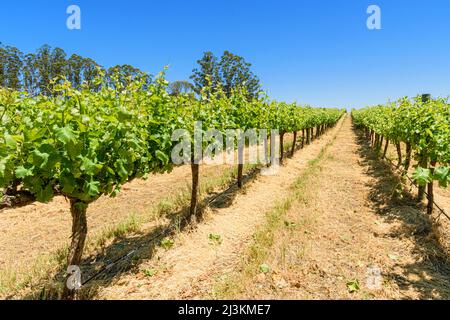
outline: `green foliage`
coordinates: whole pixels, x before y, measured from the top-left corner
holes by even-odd
[[[295,222],[291,221],[284,221],[285,226],[288,228],[295,228],[297,225]]]
[[[450,181],[450,168],[448,167],[439,167],[435,169],[433,176],[433,180],[437,180],[438,181],[440,186],[444,188],[446,188],[448,185]]]
[[[434,180],[438,180],[441,186],[446,187],[448,183],[448,174],[450,159],[450,106],[446,99],[433,99],[423,102],[420,96],[413,99],[405,98],[401,99],[395,103],[390,103],[384,106],[380,105],[359,110],[353,110],[352,115],[354,122],[357,126],[363,126],[393,141],[409,143],[416,152],[424,157],[440,164],[435,173],[431,175],[431,170],[424,168],[417,168],[414,173],[413,177],[419,185],[423,185]]]
[[[271,270],[270,269],[269,265],[268,265],[264,263],[262,264],[261,264],[259,268],[262,273],[267,273]]]
[[[147,269],[142,269],[142,273],[147,277],[153,277],[155,274],[156,276],[157,270],[153,268],[145,268]]]
[[[173,247],[174,243],[173,240],[169,239],[170,238],[166,238],[162,240],[161,241],[160,243],[161,247],[162,247],[167,250]]]
[[[357,280],[352,280],[347,282],[347,288],[350,293],[352,293],[356,292],[360,290],[360,285],[358,280],[356,279]]]
[[[211,94],[203,95],[198,100],[187,94],[172,96],[168,93],[168,83],[161,72],[150,85],[147,78],[127,74],[119,70],[120,75],[109,75],[106,80],[94,79],[100,89],[94,92],[88,83],[83,84],[80,89],[73,88],[70,82],[55,83],[55,95],[30,97],[16,91],[0,89],[0,189],[14,184],[34,194],[39,201],[47,202],[57,193],[89,203],[104,195],[116,196],[122,185],[132,179],[144,177],[152,173],[164,173],[172,170],[171,153],[175,142],[170,139],[174,129],[187,129],[193,141],[194,125],[199,120],[202,124],[201,130],[215,129],[225,134],[227,129],[278,129],[282,132],[291,132],[314,126],[334,124],[341,116],[344,111],[335,109],[320,109],[270,101],[265,96],[255,100],[249,97],[245,88],[234,88],[230,97],[220,91],[207,90]],[[116,79],[113,87],[107,84],[112,79]],[[204,148],[211,142],[204,139]]]
[[[432,178],[430,169],[420,168],[422,167],[417,167],[414,172],[412,176],[414,180],[417,184],[421,186],[425,186],[430,182],[432,181]]]
[[[142,81],[148,85],[151,83],[151,78],[139,69],[129,65],[117,65],[103,71],[102,67],[97,64],[94,60],[74,54],[68,58],[64,50],[58,47],[53,48],[45,44],[34,53],[24,54],[17,48],[10,46],[3,46],[0,42],[0,87],[16,90],[23,90],[32,96],[40,94],[48,96],[56,94],[55,88],[67,79],[71,83],[73,88],[79,89],[84,85],[95,91],[100,89],[99,85],[95,83],[95,79],[100,76],[101,72],[105,72],[107,81],[109,86],[114,86],[119,83],[124,88],[133,81],[138,80]]]
[[[148,173],[169,171],[172,167],[169,158],[172,145],[171,132],[177,125],[177,116],[176,109],[166,108],[170,101],[164,89],[165,81],[161,78],[149,88],[150,92],[141,90],[142,82],[136,81],[122,89],[114,89],[104,85],[99,92],[93,92],[84,86],[81,91],[73,89],[67,81],[56,87],[60,95],[52,97],[39,96],[35,98],[24,96],[17,92],[5,90],[0,90],[0,114],[2,118],[0,129],[0,187],[6,187],[13,182],[17,182],[35,195],[39,201],[49,201],[56,191],[69,197],[91,202],[103,194],[116,195],[121,185],[136,177],[141,177]],[[174,126],[166,126],[170,122]]]
[[[182,94],[186,94],[191,93],[195,90],[194,85],[187,81],[179,80],[177,81],[171,82],[169,85],[169,90],[170,94],[174,96],[178,96]]]
[[[208,237],[211,242],[215,244],[220,244],[222,243],[222,239],[220,235],[219,234],[211,233],[210,233]]]
[[[244,87],[249,98],[257,98],[260,90],[260,85],[259,80],[253,73],[250,68],[251,64],[245,61],[243,57],[234,54],[228,51],[224,51],[223,55],[218,60],[211,51],[209,51],[204,53],[203,57],[197,61],[199,67],[193,70],[193,75],[189,78],[193,79],[195,91],[200,94],[205,88],[210,88],[214,91],[220,88],[227,97],[231,97],[234,89]]]

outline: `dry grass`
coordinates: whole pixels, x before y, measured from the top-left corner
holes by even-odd
[[[172,237],[174,243],[170,250],[159,247],[154,248],[151,253],[141,252],[139,261],[129,268],[119,270],[107,278],[98,281],[99,288],[95,297],[99,299],[165,299],[194,298],[210,293],[211,286],[215,279],[226,270],[235,266],[239,259],[240,254],[250,241],[256,227],[264,221],[266,212],[276,207],[278,202],[286,197],[286,187],[293,183],[297,174],[306,168],[308,161],[317,156],[322,148],[332,136],[334,130],[324,137],[296,154],[293,159],[286,159],[286,166],[282,168],[276,176],[260,176],[247,183],[243,191],[232,190],[218,199],[205,213],[202,223],[198,224],[194,228],[184,232],[176,234]]]
[[[19,259],[12,264],[3,263],[0,273],[0,296],[15,298],[23,297],[32,298],[49,298],[58,296],[60,288],[60,274],[65,262],[67,250],[67,244],[60,244],[60,248],[53,251],[37,253],[32,251],[33,247],[27,247],[24,253],[28,252],[37,257],[32,261],[24,261]],[[171,222],[168,216],[188,206],[190,199],[190,188],[187,186],[178,190],[174,190],[171,194],[161,197],[160,201],[155,203],[139,213],[134,212],[130,213],[122,212],[123,218],[112,223],[108,223],[102,228],[96,228],[94,232],[89,233],[85,251],[85,256],[101,255],[110,246],[114,245],[118,240],[165,226]],[[203,172],[199,190],[200,195],[204,197],[215,190],[219,190],[228,185],[235,175],[235,168],[228,166],[223,166],[212,175],[210,169]],[[252,169],[254,165],[246,165],[244,169],[246,172]],[[113,259],[115,255],[110,253],[108,258]],[[13,250],[19,246],[8,249]],[[92,268],[98,267],[94,265]]]
[[[311,179],[307,179],[306,190],[300,183],[301,197],[292,196],[290,201],[286,201],[285,205],[274,211],[263,228],[259,230],[242,263],[217,281],[215,297],[231,299],[448,299],[450,295],[450,270],[445,250],[438,242],[429,218],[419,211],[406,192],[401,198],[396,190],[399,181],[386,165],[376,159],[374,153],[365,146],[360,144],[347,121],[330,151],[331,157],[326,156],[320,166],[322,170]],[[381,285],[375,288],[368,286],[368,269],[374,267],[381,271]],[[261,264],[269,268],[269,272],[262,272]]]
[[[252,287],[256,278],[266,278],[266,273],[261,271],[261,266],[268,266],[270,273],[276,274],[272,268],[273,264],[266,263],[273,250],[276,250],[276,255],[280,257],[280,262],[284,264],[292,261],[287,261],[288,257],[288,247],[292,245],[292,234],[299,232],[303,232],[311,223],[311,217],[296,217],[290,214],[292,207],[302,203],[307,204],[309,200],[308,195],[316,185],[313,181],[317,179],[317,175],[322,169],[322,162],[331,155],[327,154],[327,150],[335,141],[335,137],[322,148],[320,152],[316,158],[309,161],[306,168],[288,189],[288,197],[280,203],[271,211],[266,214],[266,222],[259,227],[254,234],[252,243],[249,247],[247,252],[238,269],[229,274],[223,275],[212,291],[211,298],[218,299],[247,299],[246,295],[241,297],[241,293]],[[297,254],[298,258],[302,258],[302,252],[305,248],[298,248],[301,250]]]

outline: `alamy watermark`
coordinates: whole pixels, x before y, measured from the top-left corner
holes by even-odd
[[[366,12],[369,16],[366,21],[366,25],[369,30],[382,30],[381,15],[381,10],[380,6],[374,4],[369,6],[368,7]],[[77,5],[71,5],[67,7],[66,12],[69,16],[66,21],[66,25],[69,30],[81,30],[81,8]]]
[[[369,289],[373,290],[377,290],[381,289],[382,285],[382,279],[381,270],[379,267],[375,266],[371,266],[367,269],[366,276],[366,287]]]
[[[371,15],[367,18],[366,26],[367,25],[368,30],[381,30],[382,27],[381,22],[381,8],[377,5],[370,5],[367,9],[367,14]]]
[[[82,285],[81,280],[81,271],[79,266],[74,265],[70,265],[67,269],[67,273],[68,277],[66,283],[67,288],[71,290],[78,290],[80,289]]]
[[[67,7],[66,12],[69,16],[66,21],[66,25],[69,30],[80,30],[81,28],[81,10],[79,6],[77,5],[71,5]]]

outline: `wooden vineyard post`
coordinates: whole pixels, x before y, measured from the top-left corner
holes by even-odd
[[[419,166],[425,169],[428,167],[428,159],[426,155],[422,153],[420,154],[419,155]],[[422,201],[424,199],[426,186],[419,186],[418,194],[417,199],[418,201]],[[426,103],[427,102],[431,99],[431,95],[429,94],[423,94],[422,97],[422,103]]]
[[[284,157],[284,135],[285,133],[283,132],[281,133],[280,134],[280,165],[284,164],[283,163]]]

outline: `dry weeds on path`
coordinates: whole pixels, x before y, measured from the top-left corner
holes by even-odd
[[[243,299],[450,299],[450,270],[445,250],[440,247],[432,231],[432,226],[423,213],[418,211],[407,195],[400,197],[396,190],[398,184],[389,167],[376,159],[374,154],[352,129],[350,118],[346,120],[336,140],[325,156],[325,160],[320,166],[322,171],[309,181],[305,201],[298,201],[285,214],[284,219],[289,223],[281,224],[274,232],[274,238],[265,262],[270,270],[266,274],[258,271],[247,273],[242,272],[250,262],[245,261],[241,267],[227,274],[225,280],[217,282],[221,298]]]
[[[243,192],[236,194],[234,199],[222,199],[220,203],[215,205],[197,227],[190,232],[179,233],[174,240],[174,245],[167,250],[160,248],[150,258],[145,260],[130,271],[117,275],[106,284],[99,283],[98,292],[96,298],[103,299],[179,299],[196,298],[204,294],[208,294],[218,277],[234,268],[239,262],[241,256],[251,239],[254,231],[257,226],[265,221],[265,213],[275,207],[278,202],[288,196],[286,190],[307,165],[308,161],[315,159],[322,149],[336,134],[341,124],[340,123],[311,145],[297,152],[293,158],[286,161],[286,165],[282,167],[277,175],[271,176],[260,176],[248,183]]]

